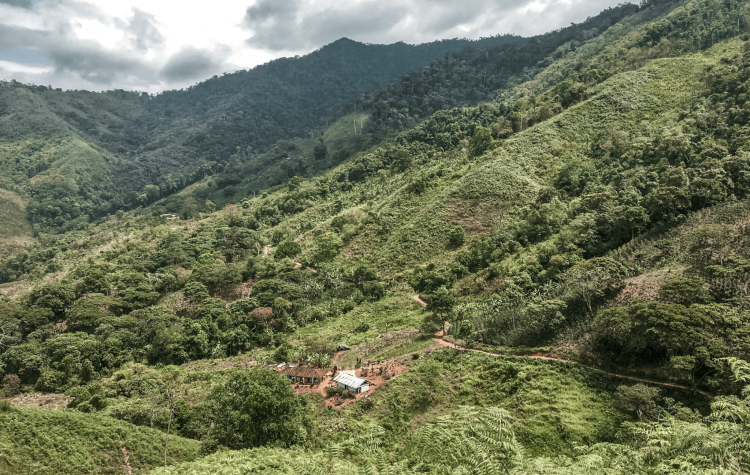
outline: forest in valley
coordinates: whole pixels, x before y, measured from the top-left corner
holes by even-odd
[[[0,83],[0,198],[19,204],[11,237],[27,235],[0,250],[0,473],[151,473],[158,475],[225,473],[316,474],[741,474],[750,472],[750,105],[750,5],[735,0],[659,1],[618,5],[584,21],[534,38],[498,36],[476,41],[453,40],[419,45],[366,45],[343,39],[302,58],[288,58],[156,96],[123,91],[95,93]],[[341,374],[370,383],[362,392],[336,383]]]

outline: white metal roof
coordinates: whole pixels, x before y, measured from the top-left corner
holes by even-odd
[[[370,384],[366,380],[350,375],[346,373],[340,372],[334,379],[334,381],[345,385],[352,388],[358,388],[365,384]]]

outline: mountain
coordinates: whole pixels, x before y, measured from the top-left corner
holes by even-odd
[[[138,206],[175,191],[222,168],[233,153],[253,154],[264,151],[278,140],[308,135],[325,127],[325,122],[340,115],[342,107],[359,94],[428,64],[437,58],[467,48],[481,48],[502,44],[523,44],[527,40],[512,36],[500,36],[477,40],[447,40],[421,45],[369,45],[342,39],[303,57],[282,58],[250,70],[217,76],[184,90],[166,91],[157,95],[119,90],[97,93],[85,91],[65,91],[11,81],[0,84],[0,138],[3,142],[0,166],[0,186],[19,195],[25,203],[29,220],[37,231],[47,232],[84,226],[93,218]]]
[[[750,64],[750,6],[745,2],[651,2],[543,65],[528,78],[509,81],[490,102],[441,111],[378,140],[365,111],[340,118],[319,137],[283,143],[252,160],[279,159],[269,170],[281,177],[295,153],[311,153],[319,168],[307,177],[287,175],[286,182],[249,194],[217,211],[194,197],[239,186],[210,176],[147,208],[121,213],[83,229],[42,237],[26,250],[0,260],[0,363],[5,391],[65,393],[90,412],[200,440],[204,459],[154,471],[166,474],[227,472],[308,473],[635,473],[654,474],[747,472],[750,334],[748,225],[750,206],[750,117],[745,110]],[[289,380],[267,364],[283,363],[354,372],[377,388],[364,396],[331,385]],[[189,219],[165,220],[158,207],[175,205],[189,211]],[[352,154],[334,163],[328,155],[347,148]],[[150,418],[156,408],[170,417]]]
[[[349,102],[343,109],[352,112],[329,129],[328,136],[314,134],[300,140],[279,142],[266,154],[255,156],[239,150],[231,156],[224,170],[215,174],[208,187],[200,187],[197,193],[192,193],[198,202],[202,203],[207,199],[218,205],[238,201],[243,197],[263,189],[283,183],[293,176],[313,176],[341,162],[355,153],[367,149],[401,130],[414,127],[417,123],[437,111],[472,106],[491,100],[499,93],[520,83],[529,82],[556,58],[596,37],[612,25],[632,16],[639,11],[639,6],[624,4],[606,10],[579,23],[531,39],[525,43],[512,43],[467,49],[435,61],[425,68],[404,75],[397,81],[369,91]],[[172,199],[158,205],[162,210],[180,209],[179,200]],[[321,153],[315,154],[315,146],[325,147]]]

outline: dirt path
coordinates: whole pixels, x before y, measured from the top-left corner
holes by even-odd
[[[124,462],[123,467],[125,475],[132,475],[132,468],[129,462],[129,458],[130,456],[128,450],[124,447],[122,447],[122,450],[124,458]]]
[[[266,258],[269,252],[269,246],[264,246],[263,251],[263,256]]]
[[[692,390],[689,387],[682,385],[656,381],[603,371],[608,375],[625,379],[647,383],[661,386],[678,388],[688,390]],[[475,350],[471,349],[461,348],[452,343],[446,341],[442,339],[442,331],[438,337],[436,333],[436,340],[440,347],[448,347],[456,349],[460,351],[472,351],[482,353],[493,356],[501,356],[501,355],[480,350]],[[537,353],[525,357],[538,359],[568,361],[563,359]],[[714,396],[702,390],[694,390],[710,399]],[[412,298],[424,306],[428,305],[417,295]],[[598,370],[577,362],[576,364]],[[517,357],[521,358],[524,356],[519,356]]]
[[[574,363],[599,371],[601,371],[610,376],[641,382],[667,387],[679,388],[690,391],[693,390],[686,386],[682,385],[657,381],[614,373],[608,372],[579,363]],[[501,355],[480,350],[468,349],[459,347],[456,345],[442,339],[435,339],[441,347],[447,347],[462,351],[471,351],[486,354],[492,356],[503,356]],[[525,358],[523,357],[538,359],[550,360],[569,361],[562,359],[540,354],[534,354],[526,356],[515,356],[518,358]],[[705,396],[712,400],[714,396],[702,390],[694,390],[697,392]]]

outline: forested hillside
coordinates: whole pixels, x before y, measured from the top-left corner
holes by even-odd
[[[531,80],[554,60],[600,34],[610,26],[638,12],[639,7],[631,3],[606,10],[580,23],[530,39],[527,43],[509,43],[465,50],[435,61],[425,68],[406,74],[397,81],[367,92],[346,104],[344,110],[361,114],[357,120],[350,116],[337,127],[349,125],[346,133],[352,135],[346,143],[330,143],[329,137],[312,137],[306,141],[281,141],[267,154],[255,158],[240,150],[233,154],[227,167],[210,182],[217,185],[218,190],[206,190],[195,197],[202,202],[207,198],[217,204],[236,201],[254,192],[283,183],[293,176],[313,176],[341,162],[354,154],[382,141],[406,128],[411,128],[437,111],[469,106],[493,99],[498,93],[523,82]],[[640,22],[647,20],[648,15],[633,21]]]
[[[367,45],[344,38],[303,57],[283,58],[255,68],[212,78],[185,90],[166,91],[157,95],[119,90],[103,92],[70,91],[23,84],[13,81],[0,83],[0,139],[2,143],[0,186],[21,195],[27,202],[28,219],[38,231],[50,232],[84,226],[90,219],[152,202],[222,169],[233,155],[250,156],[265,151],[277,141],[314,134],[325,128],[327,122],[345,113],[350,101],[359,94],[428,64],[436,59],[467,48],[481,49],[500,44],[523,44],[526,40],[513,36],[499,36],[478,40],[447,40],[421,45]]]
[[[433,111],[423,120],[391,124],[363,111],[345,115],[316,137],[286,142],[245,162],[234,154],[231,175],[208,176],[177,195],[105,219],[85,229],[44,236],[23,252],[0,259],[0,373],[6,402],[0,401],[0,419],[15,416],[34,391],[67,400],[67,414],[113,418],[134,432],[143,426],[200,442],[201,460],[154,470],[162,474],[231,473],[368,473],[737,474],[749,472],[750,342],[748,215],[750,211],[750,116],[746,102],[750,80],[750,7],[747,3],[692,0],[674,3],[657,2],[605,11],[600,31],[503,85],[492,99],[475,106]],[[365,394],[344,389],[329,380],[336,373],[370,380]],[[159,213],[178,207],[189,219],[166,221]],[[451,59],[434,64],[439,79],[449,69]],[[314,376],[289,382],[288,368]],[[210,198],[236,202],[216,212]],[[19,441],[0,442],[21,454]],[[252,168],[262,182],[241,175]]]

